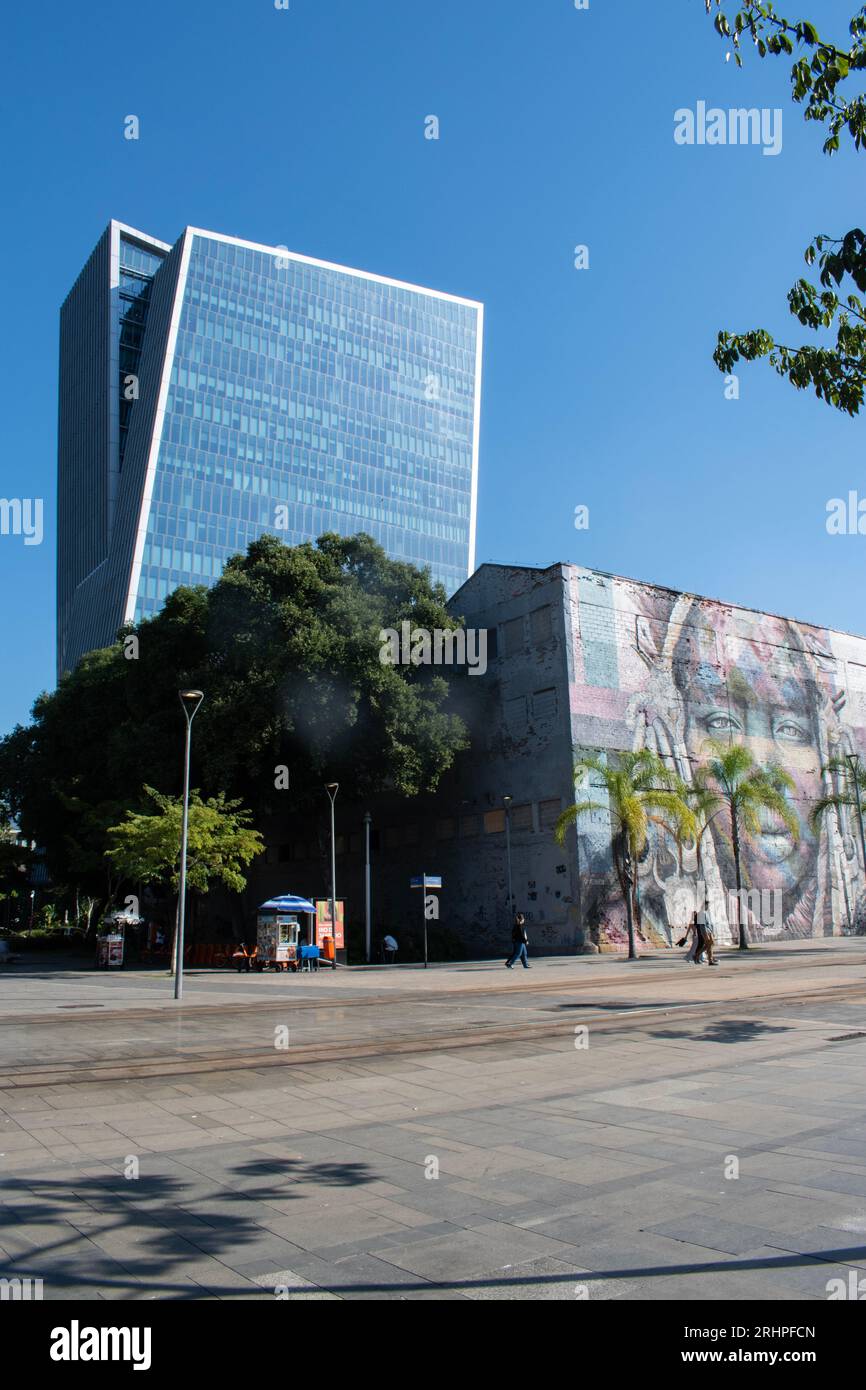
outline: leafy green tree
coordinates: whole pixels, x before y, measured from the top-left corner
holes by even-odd
[[[449,682],[433,668],[382,663],[382,630],[400,630],[403,620],[423,629],[453,629],[459,626],[447,611],[445,591],[412,565],[390,560],[370,537],[325,535],[315,545],[286,546],[273,537],[263,537],[228,563],[220,582],[211,592],[208,611],[208,646],[218,656],[201,675],[201,687],[208,692],[196,736],[209,784],[237,788],[253,805],[268,788],[271,806],[275,765],[290,768],[294,804],[319,808],[324,781],[340,781],[341,794],[361,796],[386,787],[410,796],[433,788],[467,740],[465,725],[456,712]]]
[[[617,753],[615,763],[600,755],[584,757],[575,767],[575,782],[581,782],[592,773],[599,781],[595,784],[607,794],[604,802],[589,796],[566,808],[557,820],[554,833],[558,844],[564,844],[567,830],[584,813],[598,810],[608,812],[611,820],[613,860],[626,908],[629,959],[637,959],[634,924],[640,917],[636,865],[646,846],[649,824],[656,823],[679,844],[697,835],[697,825],[692,811],[682,795],[675,777],[657,754],[648,749]]]
[[[726,809],[728,815],[736,884],[739,920],[739,949],[746,950],[749,945],[745,923],[742,918],[741,834],[756,835],[761,832],[760,811],[766,809],[778,816],[795,838],[799,838],[799,821],[787,797],[795,785],[790,775],[778,765],[770,764],[763,768],[757,765],[751,752],[744,744],[729,743],[719,740],[707,740],[710,757],[696,769],[693,781],[701,797],[704,815],[710,819],[720,809]]]
[[[325,823],[324,782],[340,781],[341,798],[358,797],[387,787],[410,795],[434,789],[468,739],[460,708],[462,677],[445,678],[431,667],[382,664],[380,631],[400,628],[403,620],[423,628],[454,628],[443,589],[412,565],[390,560],[370,536],[330,536],[291,548],[272,536],[262,537],[228,563],[217,585],[176,589],[156,616],[124,629],[117,644],[89,655],[34,705],[33,721],[0,741],[0,796],[6,795],[24,833],[44,846],[52,879],[111,904],[118,890],[117,859],[104,857],[108,831],[130,810],[147,815],[151,808],[140,790],[144,781],[168,794],[181,792],[185,728],[176,692],[186,686],[206,692],[192,742],[192,779],[205,798],[223,793],[250,808],[257,824],[292,816]]]
[[[25,848],[18,843],[18,834],[5,805],[0,802],[0,901],[3,905],[2,918],[6,927],[12,927],[13,908],[16,904],[23,918],[23,907],[28,889],[28,870],[32,862],[32,855],[29,847]]]
[[[740,334],[720,332],[714,358],[721,372],[730,373],[739,359],[751,361],[766,357],[773,368],[799,390],[813,388],[818,398],[853,417],[861,410],[866,386],[866,313],[860,294],[866,292],[866,234],[856,227],[840,236],[817,235],[804,253],[807,266],[818,262],[820,287],[801,277],[788,293],[789,311],[803,327],[815,332],[835,328],[835,343],[792,346],[781,343],[763,328]],[[708,14],[715,8],[715,28],[734,54],[738,66],[742,65],[741,40],[750,39],[761,57],[798,55],[791,69],[792,100],[804,106],[804,118],[827,126],[823,150],[829,156],[839,149],[841,136],[846,133],[859,153],[866,144],[866,95],[862,90],[852,93],[849,87],[866,69],[866,5],[855,13],[849,24],[849,43],[833,42],[820,38],[817,27],[807,20],[792,22],[776,13],[774,3],[747,3],[730,19],[721,7],[724,0],[704,0]]]
[[[197,791],[190,791],[188,822],[187,883],[191,890],[205,895],[214,881],[222,882],[230,891],[241,893],[246,885],[245,869],[263,850],[264,842],[259,832],[251,826],[252,815],[236,800],[228,800],[222,793],[205,801]],[[128,811],[123,822],[108,829],[107,836],[110,847],[106,852],[123,879],[136,883],[168,885],[177,899],[179,890],[183,797],[169,797],[147,786],[143,790],[157,809],[150,813]]]

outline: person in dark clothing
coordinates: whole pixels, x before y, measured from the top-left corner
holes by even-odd
[[[510,959],[505,962],[507,968],[511,968],[520,959],[525,969],[531,968],[528,963],[527,955],[528,937],[525,927],[525,918],[523,913],[518,912],[515,916],[512,931],[512,937],[513,953]]]
[[[688,949],[684,959],[686,963],[697,963],[697,953],[700,946],[700,935],[697,920],[697,914],[693,914],[693,919],[686,927],[682,938],[675,943],[678,948],[688,945]]]
[[[697,934],[697,947],[694,958],[696,964],[700,964],[705,953],[709,965],[714,966],[718,963],[714,956],[714,935],[705,910],[699,914],[695,912],[693,920]]]

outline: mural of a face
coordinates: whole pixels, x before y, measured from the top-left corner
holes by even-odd
[[[799,821],[799,837],[795,837],[774,812],[760,810],[760,834],[741,836],[741,868],[744,887],[782,891],[786,915],[795,910],[798,901],[809,895],[816,870],[817,841],[809,826],[810,807],[822,793],[819,692],[808,658],[792,624],[777,618],[763,617],[747,638],[733,632],[730,618],[721,611],[714,629],[715,660],[703,660],[702,642],[682,641],[675,652],[674,675],[684,704],[686,752],[693,767],[708,758],[707,739],[745,744],[760,769],[777,763],[790,774],[796,787],[788,796]],[[729,819],[724,809],[712,822],[711,831],[725,887],[735,886]]]
[[[778,764],[794,782],[786,797],[796,816],[798,833],[793,835],[775,813],[759,810],[759,831],[752,835],[740,824],[740,866],[748,928],[753,941],[866,931],[866,868],[862,865],[855,813],[845,808],[823,815],[816,830],[809,825],[814,802],[828,794],[846,792],[845,776],[827,766],[853,752],[866,759],[866,641],[861,638],[640,583],[578,570],[571,595],[580,615],[572,703],[575,753],[598,752],[613,758],[621,750],[649,747],[687,782],[711,755],[708,740],[745,745],[759,770]],[[638,865],[640,931],[657,946],[678,940],[696,908],[708,907],[719,942],[732,943],[740,911],[725,896],[736,888],[729,813],[722,806],[699,845],[675,847],[669,829],[653,823]],[[625,942],[625,906],[611,860],[612,823],[601,806],[583,818],[579,832],[581,865],[586,882],[586,923],[611,947]]]

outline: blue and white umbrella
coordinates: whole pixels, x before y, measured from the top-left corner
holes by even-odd
[[[314,904],[303,898],[292,895],[283,895],[267,901],[258,908],[259,912],[267,911],[282,912],[303,912],[315,914],[316,910]]]

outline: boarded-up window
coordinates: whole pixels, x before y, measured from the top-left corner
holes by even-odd
[[[521,653],[524,648],[524,619],[520,617],[509,621],[503,624],[503,628],[505,643],[505,655],[509,656]]]
[[[454,838],[456,831],[456,824],[454,818],[444,818],[436,821],[435,831],[437,839],[444,840]]]
[[[404,832],[404,843],[407,845],[418,845],[420,837],[418,825],[410,825],[405,827]]]
[[[504,832],[505,826],[505,811],[504,810],[494,810],[484,814],[484,830],[486,834]]]
[[[512,807],[510,818],[512,829],[517,830],[533,830],[532,803]]]
[[[550,605],[546,605],[533,611],[530,615],[530,627],[531,641],[535,644],[543,643],[552,636],[552,618]]]
[[[401,840],[400,827],[385,828],[384,835],[384,844],[386,849],[391,849],[399,847]]]
[[[561,798],[553,798],[539,802],[539,822],[541,830],[549,830],[553,828],[561,812]]]
[[[532,696],[532,712],[535,719],[553,718],[557,712],[557,697],[555,688],[547,688],[542,690],[534,692]]]
[[[459,824],[461,837],[473,837],[480,835],[480,818],[476,815],[461,816]]]
[[[504,705],[505,723],[510,728],[519,728],[524,726],[526,722],[526,700],[524,696],[505,700]]]

